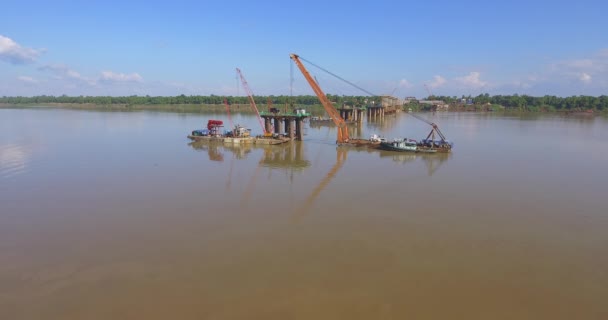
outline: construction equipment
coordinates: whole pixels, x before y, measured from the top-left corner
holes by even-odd
[[[331,118],[337,127],[337,144],[346,143],[350,140],[347,126],[344,119],[340,115],[339,113],[334,107],[313,77],[310,74],[300,60],[299,56],[295,54],[290,54],[291,59],[293,60],[311,87],[319,99],[325,110]]]
[[[223,121],[219,120],[208,120],[207,128],[209,131],[209,135],[212,136],[220,136],[222,135],[221,131],[221,127],[223,127]]]
[[[232,129],[234,126],[231,118],[230,107],[228,103],[226,98],[224,98],[224,102],[226,109],[230,126]]]
[[[420,145],[421,144],[428,144],[431,149],[436,146],[441,148],[438,150],[441,152],[450,152],[453,146],[453,143],[448,141],[444,135],[436,124],[424,118],[412,113],[407,114],[411,116],[428,124],[432,127],[431,131],[424,140],[419,143],[419,148],[424,147]],[[435,132],[440,138],[439,142],[435,140]]]
[[[434,137],[434,132],[437,132],[442,141],[447,141],[447,140],[436,124],[424,118],[412,113],[408,113],[408,115],[409,115],[428,124],[433,128],[427,137],[428,140],[431,136],[432,134]]]
[[[258,109],[255,103],[253,96],[253,94],[249,87],[247,82],[242,74],[241,70],[238,68],[236,68],[237,73],[241,80],[244,89],[248,95],[249,100],[252,108],[255,112],[260,125],[262,127],[263,135],[266,137],[272,136],[272,132],[267,132],[263,121],[261,117]]]
[[[424,84],[425,88],[427,91],[429,95],[428,100],[429,98],[430,100],[433,95],[428,85],[426,84]]]

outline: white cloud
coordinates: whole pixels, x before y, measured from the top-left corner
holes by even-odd
[[[446,79],[439,75],[435,75],[433,81],[430,82],[429,85],[432,88],[437,88],[442,86],[446,84]]]
[[[594,61],[591,59],[578,59],[580,60],[576,60],[566,61],[562,64],[571,68],[590,68],[594,67]]]
[[[45,89],[51,90],[57,94],[70,94],[77,95],[81,94],[94,95],[121,95],[144,94],[150,94],[151,90],[148,90],[148,85],[143,82],[143,78],[137,73],[128,74],[109,71],[103,71],[97,76],[87,76],[83,75],[64,64],[52,64],[40,67],[37,69],[50,73],[55,81],[50,81],[46,82]],[[22,81],[28,81],[23,78]]]
[[[36,59],[42,54],[44,50],[23,47],[11,39],[0,34],[0,59],[13,64],[22,64],[35,62]]]
[[[81,74],[73,70],[64,64],[54,64],[50,65],[46,65],[38,68],[40,69],[38,70],[50,72],[56,75],[55,79],[59,80],[68,79],[76,80],[85,82],[91,85],[95,85],[96,81],[87,77],[82,76]]]
[[[34,84],[39,82],[39,81],[31,77],[27,76],[18,76],[17,78],[18,80],[23,82],[28,83]]]
[[[122,73],[117,73],[110,71],[103,71],[101,74],[100,80],[108,82],[142,82],[143,78],[137,73],[126,74]]]
[[[592,79],[592,78],[589,74],[585,73],[581,73],[579,77],[580,80],[585,83],[591,83]]]
[[[413,84],[406,79],[401,79],[399,83],[398,87],[403,88],[412,88],[413,86]]]
[[[595,54],[589,57],[578,59],[564,60],[553,63],[550,67],[551,72],[560,77],[572,80],[576,79],[586,83],[591,83],[592,79],[608,79],[608,49],[602,49]]]
[[[470,88],[481,88],[487,85],[487,82],[481,80],[480,77],[481,74],[478,72],[470,72],[467,76],[455,78],[456,81],[465,87]]]

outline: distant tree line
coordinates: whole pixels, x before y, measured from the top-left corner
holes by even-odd
[[[549,95],[538,97],[523,95],[499,95],[491,96],[486,93],[474,97],[470,96],[429,96],[426,100],[440,100],[451,105],[470,105],[479,106],[490,105],[503,107],[507,109],[527,111],[582,110],[599,110],[608,111],[608,96],[604,95],[597,97],[585,96],[558,97]],[[125,105],[222,105],[225,98],[230,105],[237,104],[249,104],[248,96],[220,96],[216,95],[204,96],[195,95],[163,96],[123,96],[119,97],[109,96],[48,96],[44,95],[29,97],[0,97],[0,103],[9,104],[48,104],[52,103],[65,104]],[[318,97],[310,95],[293,96],[281,95],[277,96],[272,95],[268,96],[254,96],[255,103],[264,106],[270,103],[274,105],[289,105],[310,106],[319,105]],[[347,105],[360,107],[379,102],[380,98],[365,96],[344,96],[327,94],[329,100],[338,105]]]
[[[108,105],[116,104],[127,105],[167,105],[190,104],[203,104],[208,105],[223,104],[225,98],[230,105],[235,104],[250,104],[247,96],[219,96],[215,95],[205,96],[192,95],[188,96],[184,95],[174,96],[68,96],[64,95],[58,96],[53,96],[41,95],[43,96],[23,97],[19,96],[15,97],[0,97],[0,103],[11,104],[47,104],[51,103],[66,104],[85,104]],[[296,96],[288,96],[284,95],[276,96],[273,95],[269,96],[254,96],[254,100],[256,104],[265,105],[269,102],[273,104],[280,105],[292,104],[297,105],[318,105],[319,103],[317,96],[308,95]],[[328,95],[330,100],[337,103],[350,103],[363,104],[370,97],[365,97]]]
[[[483,105],[487,104],[501,106],[508,109],[513,109],[529,111],[582,110],[604,110],[608,111],[608,96],[604,95],[598,97],[590,96],[580,96],[560,97],[547,95],[539,97],[524,95],[499,95],[491,96],[486,93],[474,97],[470,96],[462,96],[459,98],[456,96],[431,96],[426,99],[431,100],[440,100],[452,105],[464,104]]]

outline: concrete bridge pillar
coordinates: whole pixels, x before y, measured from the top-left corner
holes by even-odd
[[[295,121],[295,129],[296,139],[301,141],[303,140],[302,125],[302,119],[298,118]]]
[[[281,123],[280,119],[276,118],[274,118],[274,133],[279,134],[281,133]]]

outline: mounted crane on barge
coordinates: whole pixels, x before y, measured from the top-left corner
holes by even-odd
[[[315,80],[310,74],[301,61],[301,60],[305,60],[296,54],[290,54],[290,56],[301,72],[315,93],[326,111],[337,127],[337,138],[336,142],[338,145],[359,146],[365,146],[376,147],[379,145],[379,141],[373,141],[365,139],[351,139],[348,132],[348,128],[345,121],[329,100],[326,95]]]
[[[293,60],[319,99],[324,108],[338,128],[336,144],[340,145],[361,146],[367,146],[373,148],[383,147],[385,149],[396,151],[421,152],[430,153],[440,152],[441,153],[450,153],[454,143],[449,142],[436,124],[420,116],[410,113],[411,116],[428,124],[432,127],[431,131],[426,138],[420,141],[410,140],[404,141],[402,140],[390,142],[382,141],[373,137],[370,139],[350,139],[345,121],[334,107],[320,87],[317,80],[312,77],[301,61],[301,59],[358,89],[372,96],[376,95],[334,74],[295,54],[290,54],[291,59]],[[435,134],[439,136],[440,140],[435,140]]]
[[[249,100],[251,106],[253,111],[255,111],[256,117],[262,129],[263,135],[255,137],[253,141],[258,144],[269,144],[271,145],[285,143],[291,140],[290,138],[276,137],[274,136],[271,131],[268,131],[261,116],[254,99],[253,94],[251,90],[240,69],[236,67],[236,71],[242,83],[242,85],[248,96]]]
[[[252,91],[251,90],[240,69],[236,67],[236,71],[241,81],[242,85],[248,96],[249,101],[253,111],[256,113],[256,117],[262,129],[264,138],[265,137],[271,137],[272,135],[271,133],[266,130],[265,126],[255,102]]]
[[[446,138],[439,128],[437,124],[417,115],[412,113],[408,113],[409,115],[430,125],[432,128],[430,132],[424,140],[417,142],[417,149],[423,152],[434,152],[431,150],[436,150],[436,152],[446,153],[451,152],[452,146],[453,148],[453,143],[447,140]],[[435,140],[435,134],[439,136],[440,140]]]

